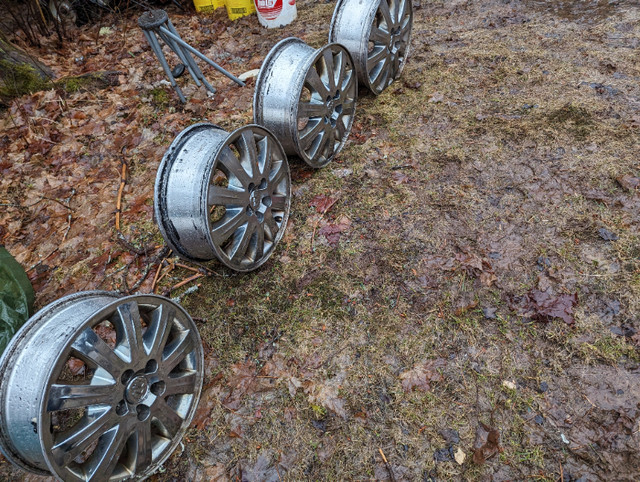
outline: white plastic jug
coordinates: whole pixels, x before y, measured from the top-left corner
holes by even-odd
[[[274,28],[284,26],[289,24],[297,18],[296,0],[254,0],[255,6],[257,11],[260,24],[268,28]]]

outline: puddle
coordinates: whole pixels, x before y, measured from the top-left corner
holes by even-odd
[[[633,0],[523,0],[524,4],[536,10],[548,13],[553,13],[559,17],[571,20],[587,22],[591,22],[601,20],[613,15],[626,6],[636,2]]]

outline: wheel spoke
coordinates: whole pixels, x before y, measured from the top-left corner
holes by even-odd
[[[407,1],[412,1],[410,0],[399,0],[398,8],[397,23],[398,24],[400,24],[407,14]]]
[[[345,116],[341,116],[337,121],[336,123],[335,136],[336,140],[341,141],[343,141],[342,140],[346,133],[346,127],[342,121],[343,117]]]
[[[245,206],[248,202],[248,196],[246,191],[239,191],[220,186],[212,185],[209,187],[208,200],[209,206],[215,205],[234,206]]]
[[[251,177],[255,180],[259,174],[258,163],[258,155],[254,133],[250,130],[244,130],[238,139],[237,143],[242,156],[244,157],[242,164],[245,164],[249,166],[251,170]]]
[[[326,99],[329,94],[327,87],[322,80],[318,74],[316,68],[312,66],[308,72],[305,80],[305,84],[309,86],[315,93],[319,94],[322,99]]]
[[[190,330],[185,330],[180,332],[178,337],[165,347],[162,357],[162,366],[164,373],[168,375],[194,348]]]
[[[389,44],[390,36],[389,32],[377,26],[373,25],[371,31],[370,35],[369,40],[379,44],[385,45],[385,46]]]
[[[273,213],[269,211],[265,214],[264,225],[269,231],[270,239],[273,240],[275,239],[278,231],[279,231],[279,227],[277,223],[273,217]]]
[[[300,102],[298,105],[298,119],[305,118],[310,118],[323,117],[325,113],[326,108],[324,104],[318,104],[310,102]]]
[[[388,55],[388,51],[386,47],[376,47],[372,53],[367,60],[367,70],[370,72],[375,67],[382,61],[386,59]]]
[[[164,398],[172,395],[183,394],[189,394],[194,393],[196,384],[198,378],[196,372],[189,372],[174,376],[165,378],[166,386],[166,390],[163,395]]]
[[[93,444],[104,432],[112,428],[115,423],[115,413],[108,409],[101,412],[96,416],[86,416],[78,423],[66,431],[56,435],[54,444],[51,450],[51,454],[56,463],[60,466],[65,466]]]
[[[102,436],[91,458],[90,466],[88,471],[92,480],[108,480],[113,473],[126,440],[124,432],[120,425],[116,425]]]
[[[133,302],[128,302],[117,307],[117,316],[113,322],[119,325],[126,339],[126,343],[128,351],[127,355],[130,361],[137,359],[143,350],[141,327],[139,309],[137,303]],[[122,352],[119,345],[116,349],[118,352]]]
[[[387,0],[380,0],[379,6],[379,10],[381,13],[386,23],[388,29],[389,29],[395,26],[395,23],[392,17]]]
[[[336,72],[335,81],[335,85],[342,87],[345,78],[347,65],[347,55],[343,52],[339,52],[336,56],[339,60],[339,66]]]
[[[324,122],[321,118],[311,127],[307,129],[303,133],[300,138],[300,145],[303,151],[307,151],[319,134],[323,131],[325,126]]]
[[[263,176],[267,175],[271,169],[273,150],[269,136],[265,136],[263,139],[258,142],[259,152],[259,162],[260,174]]]
[[[116,402],[114,388],[115,384],[105,385],[67,385],[55,384],[51,386],[47,406],[47,411],[52,412],[52,411],[65,410],[85,407],[93,405],[107,405],[111,406]]]
[[[91,328],[88,328],[79,335],[72,345],[72,348],[78,355],[84,361],[95,364],[105,370],[115,379],[124,369],[125,362],[100,338],[97,335]]]
[[[215,224],[211,232],[212,237],[215,244],[220,247],[243,225],[247,223],[247,218],[245,210],[243,209],[238,212],[230,216],[226,216],[220,221]]]
[[[335,92],[336,86],[335,80],[334,61],[334,55],[330,49],[325,49],[323,53],[323,58],[325,66],[329,91],[329,95],[331,95]]]
[[[151,423],[140,423],[137,427],[134,440],[135,440],[136,457],[135,462],[136,472],[139,473],[143,472],[145,468],[151,464],[152,460]]]
[[[151,322],[143,336],[143,342],[145,346],[147,354],[156,359],[162,352],[164,348],[171,329],[172,321],[175,316],[175,311],[171,306],[161,305],[151,312]]]
[[[251,182],[251,178],[242,165],[239,160],[227,146],[220,151],[218,158],[220,162],[220,168],[228,177],[232,177],[238,180],[243,187],[247,187]]]
[[[285,179],[287,172],[287,168],[286,161],[281,161],[274,163],[274,167],[272,169],[269,176],[269,189],[272,194],[279,186],[281,182]],[[273,203],[276,201],[272,199]]]
[[[244,257],[246,253],[249,246],[251,240],[256,229],[256,225],[252,222],[250,222],[240,238],[241,239],[234,244],[229,255],[230,259],[236,262],[240,262]]]
[[[271,208],[273,210],[279,211],[283,211],[286,207],[287,197],[283,195],[279,195],[275,194],[271,196],[272,203]]]
[[[257,226],[256,231],[256,241],[255,260],[258,260],[262,258],[264,254],[265,238],[264,226],[264,222]]]
[[[344,101],[343,106],[343,119],[345,115],[346,116],[352,115],[355,109],[355,104],[356,106],[355,100],[351,99],[348,99]]]
[[[181,427],[183,420],[166,402],[163,398],[159,398],[153,408],[153,415],[162,425],[166,431],[169,438],[173,438],[177,434]]]

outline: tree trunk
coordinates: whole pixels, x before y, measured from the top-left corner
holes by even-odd
[[[11,99],[22,95],[47,88],[54,76],[53,71],[33,57],[29,53],[10,43],[2,33],[0,33],[0,104],[7,104]]]

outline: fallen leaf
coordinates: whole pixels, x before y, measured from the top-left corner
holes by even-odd
[[[502,383],[502,385],[509,389],[514,390],[516,389],[516,384],[513,382],[508,380],[504,380]]]
[[[525,316],[540,322],[549,322],[554,318],[560,318],[569,325],[573,325],[575,322],[573,315],[573,310],[578,301],[577,294],[563,294],[556,296],[535,289],[529,291],[523,298],[524,302]]]
[[[620,184],[620,186],[627,190],[632,192],[638,190],[640,186],[640,178],[632,176],[628,174],[626,174],[615,179]]]
[[[312,207],[315,207],[318,213],[323,214],[327,212],[335,203],[337,200],[337,198],[332,198],[328,196],[324,195],[316,195],[311,201],[309,205]]]
[[[336,224],[330,223],[327,224],[321,228],[318,233],[326,238],[330,246],[335,247],[338,243],[342,232],[343,232],[349,228],[351,224],[350,220],[343,215]]]
[[[605,228],[600,228],[598,231],[600,237],[606,241],[615,241],[619,239],[619,236],[611,231]]]
[[[443,101],[444,100],[444,96],[443,94],[439,92],[435,92],[429,100],[428,102],[433,103],[438,103]]]
[[[446,366],[446,360],[440,358],[428,361],[417,365],[412,369],[399,374],[402,381],[402,385],[405,391],[409,392],[413,390],[429,391],[431,388],[431,383],[443,380],[443,377],[437,369]]]
[[[481,422],[476,432],[476,438],[474,446],[473,462],[478,465],[483,465],[485,461],[502,451],[499,442],[500,435],[498,430],[489,427]]]
[[[463,464],[466,457],[466,455],[462,449],[459,446],[457,450],[454,454],[454,458],[456,462],[460,465],[462,465]]]
[[[67,365],[69,369],[73,375],[80,375],[84,374],[85,370],[85,365],[83,361],[79,359],[72,357],[71,356],[67,362]]]

